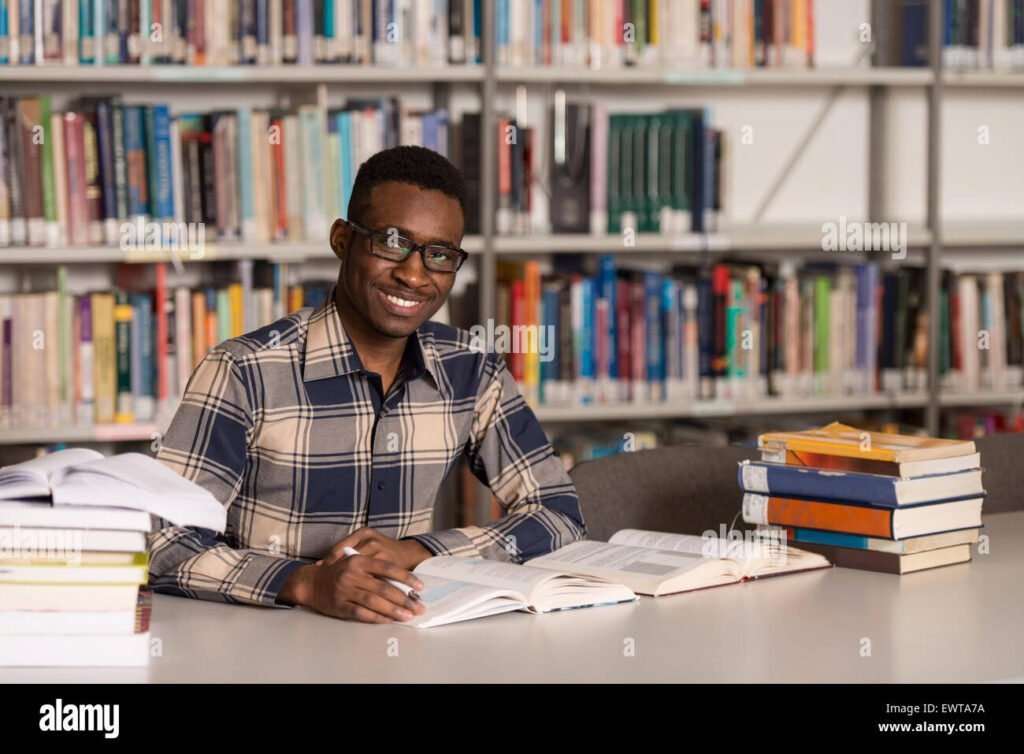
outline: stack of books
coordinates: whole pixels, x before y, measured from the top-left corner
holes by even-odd
[[[198,526],[224,532],[226,510],[212,495],[146,455],[130,453],[107,458],[90,449],[74,447],[0,469],[0,666],[78,666],[127,667],[147,665],[150,654],[150,624],[152,593],[146,586],[149,568],[148,537],[155,515],[179,526]]]
[[[836,566],[900,574],[970,561],[972,544],[978,541],[984,495],[980,457],[973,442],[863,431],[835,422],[823,428],[799,432],[767,433],[758,438],[763,460],[742,463],[739,469],[739,482],[744,491],[743,516],[748,523],[785,528],[787,540],[829,558]]]

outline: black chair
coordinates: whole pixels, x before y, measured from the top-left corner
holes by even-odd
[[[974,441],[980,455],[983,469],[982,482],[987,494],[983,506],[983,514],[1020,510],[1024,509],[1024,433],[1006,433],[987,436]]]
[[[748,528],[737,514],[741,510],[742,495],[737,478],[737,466],[742,460],[759,458],[757,449],[742,447],[670,446],[626,453],[579,463],[569,473],[577,489],[589,539],[606,542],[618,529],[629,528],[698,535],[709,529],[716,531],[724,524],[727,529],[736,517],[736,528]]]

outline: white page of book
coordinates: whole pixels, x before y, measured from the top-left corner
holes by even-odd
[[[426,607],[426,612],[400,625],[415,625],[429,621],[440,616],[455,617],[468,611],[476,614],[477,610],[483,611],[476,617],[524,608],[523,597],[517,590],[497,590],[491,587],[424,573],[418,573],[425,586],[418,592],[422,601]],[[477,607],[493,601],[496,603],[485,609]]]
[[[432,575],[448,579],[463,580],[496,588],[513,590],[526,595],[539,584],[552,578],[552,572],[506,562],[453,556],[437,556],[423,561],[414,570],[417,576]]]
[[[584,540],[572,543],[552,553],[538,557],[536,561],[545,561],[555,565],[562,563],[569,565],[573,565],[613,572],[639,573],[659,577],[667,577],[671,575],[686,572],[698,567],[707,560],[699,553],[651,549],[633,546]]]
[[[643,530],[625,529],[617,532],[610,538],[609,543],[641,547],[691,553],[710,559],[729,558],[741,564],[758,565],[765,561],[785,562],[786,548],[779,543],[766,540],[735,539],[676,534]]]
[[[49,495],[49,481],[56,473],[69,466],[93,461],[103,458],[102,454],[88,448],[73,448],[53,452],[43,456],[0,468],[0,498],[9,499],[26,496]],[[45,483],[45,490],[41,484]]]
[[[73,504],[98,505],[145,510],[179,526],[195,526],[223,532],[226,524],[226,509],[208,490],[186,479],[158,461],[140,453],[127,453],[96,460],[58,473],[52,480],[54,505]]]

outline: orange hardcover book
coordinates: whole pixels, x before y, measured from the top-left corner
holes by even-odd
[[[785,527],[794,527],[897,540],[981,526],[982,497],[897,508],[891,508],[770,496],[747,492],[743,500],[743,519],[749,523]]]
[[[194,291],[192,295],[192,325],[193,347],[193,368],[199,365],[206,354],[208,349],[207,336],[205,295],[199,291]]]

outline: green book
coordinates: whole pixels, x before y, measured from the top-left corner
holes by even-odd
[[[815,278],[814,299],[814,331],[815,335],[814,356],[814,370],[816,383],[824,379],[829,370],[829,342],[831,331],[830,313],[831,307],[831,280],[826,276],[819,276]]]
[[[217,322],[218,342],[222,342],[231,338],[232,328],[232,309],[229,294],[227,288],[223,288],[216,291],[217,311]]]
[[[41,152],[43,213],[46,230],[46,241],[49,246],[56,246],[59,242],[59,228],[57,218],[57,204],[55,186],[55,175],[53,141],[51,118],[52,110],[50,95],[39,95],[40,121],[43,142]]]
[[[744,326],[745,303],[744,290],[744,281],[732,278],[729,282],[729,293],[727,301],[726,322],[726,337],[727,375],[731,377],[742,378],[744,374],[744,359],[741,352],[742,346],[742,330]]]
[[[624,115],[613,114],[609,116],[607,187],[607,208],[608,218],[607,233],[617,235],[621,232],[622,192],[621,169],[622,159],[622,127]]]
[[[125,292],[119,290],[115,296],[114,318],[115,330],[116,376],[117,402],[116,400],[115,423],[134,423],[134,400],[131,388],[131,330],[133,325],[134,311]]]

